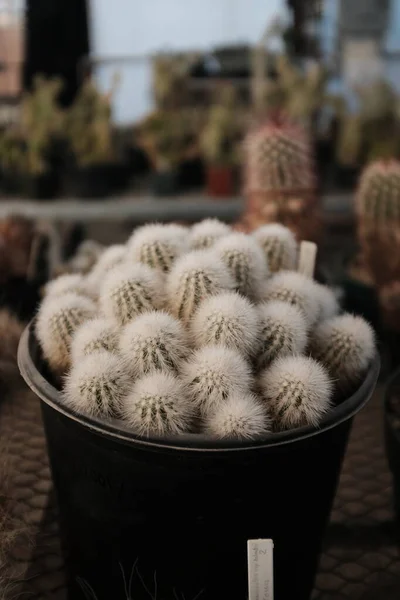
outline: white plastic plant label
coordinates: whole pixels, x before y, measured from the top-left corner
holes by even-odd
[[[310,278],[314,278],[314,273],[316,260],[317,250],[317,246],[315,243],[307,241],[302,241],[300,245],[299,261],[298,268],[298,272]]]
[[[257,540],[248,540],[247,544],[248,548],[248,578],[249,600],[273,600],[274,596],[273,583],[273,541],[270,539],[259,539]]]

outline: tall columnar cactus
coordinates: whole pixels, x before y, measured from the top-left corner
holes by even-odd
[[[128,391],[130,383],[130,378],[124,362],[117,355],[103,351],[95,354],[91,354],[75,363],[67,377],[63,393],[65,403],[78,413],[87,414],[93,416],[120,417],[122,400]]]
[[[307,322],[301,309],[286,302],[274,301],[260,304],[258,308],[260,331],[259,337],[260,343],[258,347],[256,366],[259,371],[269,365],[272,361],[279,357],[302,354],[305,349],[308,340],[307,329]]]
[[[233,394],[213,412],[206,417],[204,428],[206,433],[212,437],[217,439],[238,440],[242,441],[255,439],[261,435],[268,433],[271,429],[271,421],[267,414],[266,410],[257,398],[251,394]]]
[[[314,282],[302,274],[292,271],[284,271],[275,275],[268,281],[264,291],[263,298],[266,302],[275,301],[280,301],[289,303],[298,307],[302,310],[306,319],[308,326],[312,326],[318,318],[320,309],[315,292]]]
[[[367,167],[361,177],[356,196],[356,212],[358,220],[358,233],[363,262],[377,284],[382,285],[400,277],[399,245],[400,217],[400,161],[391,160],[391,161],[378,161]]]
[[[292,270],[296,268],[298,253],[298,246],[294,235],[288,228],[278,223],[272,223],[258,228],[253,232],[253,236],[264,250],[270,272],[275,273],[282,270]]]
[[[245,193],[248,203],[244,223],[251,229],[263,223],[278,221],[288,225],[295,233],[298,239],[317,239],[319,234],[318,228],[319,210],[316,200],[316,180],[311,145],[305,130],[298,125],[286,120],[276,121],[270,120],[259,128],[250,131],[245,142]],[[289,204],[294,198],[300,203],[301,211],[295,210],[298,214],[293,214],[293,207]]]
[[[237,350],[247,357],[255,353],[258,348],[259,328],[257,309],[245,298],[234,292],[227,292],[208,298],[201,303],[190,324],[190,331],[194,344],[198,348],[209,345],[220,345]]]
[[[266,281],[269,275],[267,263],[264,254],[257,241],[248,236],[243,233],[232,233],[223,238],[215,244],[214,249],[217,256],[222,260],[235,282],[235,286],[237,291],[253,300],[259,299]]]
[[[125,245],[112,245],[103,252],[89,273],[87,281],[92,285],[100,287],[108,273],[112,271],[116,267],[123,264],[127,257],[127,249]]]
[[[284,430],[308,425],[317,426],[322,418],[330,408],[333,386],[328,374],[323,366],[311,358],[299,356],[276,359],[261,375],[259,383],[262,397],[265,402],[270,415],[274,422],[274,427],[278,430]]]
[[[142,263],[148,266],[159,270],[164,273],[169,272],[175,260],[188,249],[186,238],[175,228],[159,224],[150,224],[135,231],[128,243],[128,258]]]
[[[372,328],[362,317],[345,314],[323,322],[314,330],[310,343],[311,354],[325,366],[331,375],[339,391],[345,393],[350,391],[362,378],[375,353],[375,337]]]
[[[100,306],[102,311],[105,316],[116,321],[121,326],[125,325],[141,313],[160,308],[163,306],[164,300],[162,289],[162,279],[157,271],[145,265],[140,263],[131,265],[124,265],[114,269],[106,278],[101,288],[100,297]]]
[[[71,347],[71,354],[73,363],[78,363],[83,357],[105,351],[110,353],[117,352],[119,339],[119,331],[114,321],[102,318],[95,318],[85,322],[78,328],[73,337]]]
[[[193,407],[186,395],[185,390],[180,380],[169,373],[163,372],[154,372],[136,381],[129,394],[123,399],[122,414],[127,423],[139,434],[147,437],[180,434],[190,430],[194,415]]]
[[[252,382],[252,378],[249,365],[238,351],[220,346],[206,346],[196,352],[187,362],[182,365],[181,374],[189,396],[194,406],[199,409],[201,414],[205,416],[210,413],[227,400],[231,394],[245,394],[249,392]]]
[[[49,297],[43,301],[39,311],[36,323],[36,334],[44,355],[50,366],[56,373],[63,373],[70,365],[70,351],[72,339],[75,332],[84,322],[96,316],[96,306],[90,299],[72,293],[68,293],[63,296],[54,298]]]
[[[175,373],[177,372],[181,362],[189,355],[189,345],[186,331],[179,321],[164,311],[153,311],[141,315],[125,326],[122,332],[119,345],[121,354],[126,360],[129,369],[136,378],[158,370]]]
[[[189,242],[192,249],[196,250],[208,248],[212,247],[215,243],[217,241],[223,237],[231,233],[229,226],[217,219],[206,219],[194,225],[191,230],[189,236]]]
[[[209,296],[215,295],[221,292],[235,289],[235,283],[221,260],[210,250],[199,250],[188,253],[177,260],[168,276],[167,283],[167,294],[168,304],[173,314],[187,324],[202,300]]]

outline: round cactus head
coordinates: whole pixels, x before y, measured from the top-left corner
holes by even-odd
[[[169,272],[175,260],[187,250],[187,241],[180,231],[180,226],[156,224],[151,224],[142,227],[134,232],[128,244],[128,257],[135,262],[140,262],[152,268],[157,269],[164,273]]]
[[[98,260],[88,274],[88,282],[94,286],[101,286],[103,280],[112,270],[120,265],[125,261],[127,253],[127,249],[125,245],[112,245],[102,252]]]
[[[136,381],[130,392],[123,400],[122,414],[124,419],[134,431],[140,435],[148,437],[154,436],[177,435],[189,431],[192,424],[194,413],[193,408],[186,395],[182,384],[179,379],[167,372],[153,372]]]
[[[269,274],[267,263],[263,252],[256,240],[249,236],[243,233],[232,233],[223,238],[215,244],[214,251],[225,265],[235,282],[237,291],[244,295],[254,300],[258,299],[261,293]]]
[[[263,407],[256,397],[248,393],[243,395],[234,394],[207,416],[204,428],[206,433],[212,437],[217,439],[228,440],[238,440],[242,441],[255,439],[271,430],[271,421],[267,414],[265,407]]]
[[[188,253],[177,260],[168,276],[167,283],[167,294],[169,307],[175,316],[188,323],[201,301],[208,297],[224,291],[234,289],[235,285],[224,264],[210,251],[200,250]]]
[[[125,325],[141,313],[156,309],[161,308],[163,303],[162,286],[162,281],[157,271],[145,265],[139,263],[135,265],[124,265],[115,269],[106,278],[101,288],[100,297],[100,306],[102,311],[105,316],[116,321],[121,326]]]
[[[73,293],[69,293],[59,297],[54,298],[50,296],[43,301],[39,310],[35,329],[37,338],[42,349],[44,356],[53,370],[58,373],[64,372],[70,365],[70,351],[72,339],[75,332],[85,321],[95,317],[96,313],[96,306],[90,299]]]
[[[278,357],[282,357],[301,354],[305,349],[307,342],[307,323],[303,312],[296,306],[285,302],[275,301],[264,303],[258,306],[258,317],[260,328],[260,335],[259,333],[260,344],[256,363],[257,369],[263,369]]]
[[[319,307],[315,292],[315,285],[313,281],[300,273],[292,271],[283,271],[273,276],[267,283],[264,290],[263,297],[263,301],[280,301],[289,303],[298,307],[303,311],[308,325],[312,326],[318,318],[319,312]]]
[[[200,409],[201,414],[205,416],[214,410],[232,394],[244,394],[248,392],[252,381],[250,369],[248,364],[239,352],[222,346],[207,346],[197,351],[187,362],[182,365],[181,373],[183,381],[194,406]]]
[[[369,165],[364,171],[361,177],[356,197],[356,211],[359,217],[363,219],[371,222],[375,225],[386,224],[394,224],[400,222],[400,162],[395,160],[389,161],[377,161]]]
[[[191,230],[189,236],[189,241],[191,248],[195,250],[211,248],[215,243],[217,241],[223,237],[231,233],[230,227],[217,219],[206,219],[194,225]]]
[[[209,345],[220,345],[237,350],[245,356],[250,356],[257,350],[259,330],[257,310],[247,299],[234,292],[227,292],[206,299],[201,303],[190,324],[190,330],[194,345],[198,348]]]
[[[322,365],[311,358],[302,356],[289,356],[291,357],[280,358],[273,362],[271,366],[264,370],[260,377],[260,387],[261,395],[277,430],[284,430],[308,425],[317,426],[331,406],[332,384],[327,372]]]
[[[260,227],[253,232],[253,236],[264,251],[268,266],[271,273],[276,273],[282,270],[292,270],[296,268],[298,252],[298,246],[294,234],[286,227],[278,223],[272,223]]]
[[[141,315],[124,327],[120,339],[120,353],[126,359],[128,366],[136,378],[157,370],[176,372],[181,362],[189,354],[189,348],[186,331],[177,319],[163,311],[153,311]]]
[[[347,392],[362,379],[376,351],[374,333],[370,325],[361,317],[348,314],[344,314],[322,322],[314,331],[310,343],[310,351],[314,357],[324,364],[341,392]]]
[[[114,321],[102,318],[94,318],[82,324],[76,331],[73,337],[71,345],[71,354],[73,363],[77,364],[79,360],[85,356],[105,351],[113,353],[117,351],[118,347],[119,332]]]
[[[53,297],[62,296],[67,293],[72,293],[85,296],[95,300],[97,295],[95,290],[87,281],[85,277],[77,273],[75,274],[67,274],[59,276],[46,284],[45,289],[45,296],[49,296]]]
[[[102,416],[116,418],[120,416],[122,399],[128,391],[131,380],[124,363],[117,355],[104,351],[95,354],[91,354],[79,360],[72,368],[66,379],[63,395],[64,402],[75,412],[98,417]]]
[[[314,282],[314,291],[319,307],[319,313],[318,320],[319,322],[327,320],[332,318],[338,315],[340,308],[339,303],[332,289],[325,285]]]

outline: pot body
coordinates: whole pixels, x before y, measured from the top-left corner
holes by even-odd
[[[40,398],[52,472],[59,503],[62,537],[68,567],[71,600],[85,600],[90,587],[98,600],[149,599],[172,600],[176,598],[211,600],[244,600],[247,596],[247,539],[272,538],[274,546],[275,597],[285,599],[308,600],[312,590],[322,540],[333,502],[353,416],[371,396],[379,370],[379,360],[375,361],[366,380],[355,394],[332,412],[332,416],[319,431],[311,428],[271,435],[264,440],[238,445],[202,440],[202,436],[188,436],[189,440],[147,440],[110,425],[70,413],[59,400],[59,394],[51,384],[34,339],[28,329],[21,338],[18,363],[25,380]]]

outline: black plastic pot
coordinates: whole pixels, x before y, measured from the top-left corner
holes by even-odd
[[[129,166],[127,164],[115,162],[116,163],[103,163],[95,164],[84,167],[77,167],[71,170],[66,174],[65,189],[66,193],[75,197],[82,198],[101,198],[122,192],[127,188],[130,176]]]
[[[184,161],[179,165],[178,172],[178,179],[179,187],[182,191],[195,189],[203,187],[206,181],[205,172],[205,166],[203,160],[200,158],[193,158]]]
[[[147,600],[152,597],[162,600],[186,599],[191,600],[244,600],[247,596],[247,539],[272,538],[274,542],[275,596],[278,600],[308,600],[311,594],[322,539],[331,509],[353,417],[370,398],[379,373],[379,358],[375,359],[365,380],[356,393],[331,411],[318,430],[310,427],[267,436],[264,440],[239,444],[214,442],[200,435],[161,439],[142,439],[116,421],[111,423],[72,414],[61,402],[60,394],[51,384],[30,326],[24,331],[19,348],[19,366],[24,379],[40,399],[52,471],[59,504],[62,534],[70,578],[69,597],[74,600],[92,597],[101,600]]]
[[[375,287],[364,282],[347,275],[344,279],[342,283],[345,295],[344,302],[344,307],[346,311],[362,316],[372,324],[375,330],[379,330],[381,326],[380,319],[380,313],[378,297]]]

